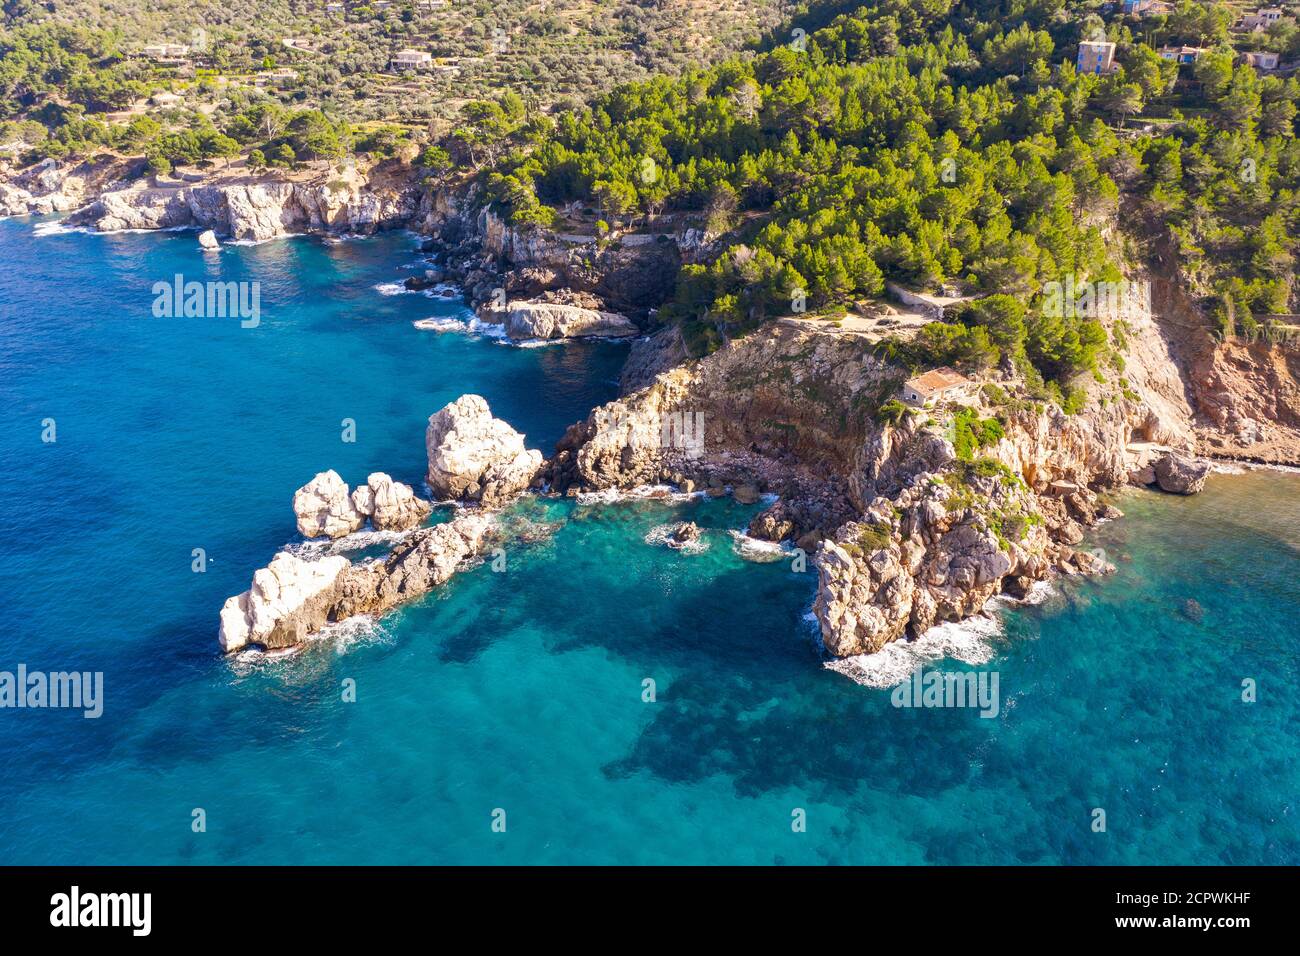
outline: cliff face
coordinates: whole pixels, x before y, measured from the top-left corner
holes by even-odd
[[[105,231],[191,227],[210,229],[230,239],[258,241],[295,233],[367,234],[382,229],[403,227],[417,218],[423,198],[411,171],[382,166],[365,173],[351,167],[336,174],[298,181],[263,179],[219,180],[191,185],[148,186],[143,180],[124,189],[104,191],[96,200],[69,217],[68,224]]]
[[[1178,281],[1159,276],[1153,283],[1157,322],[1182,371],[1199,447],[1205,454],[1275,464],[1300,465],[1300,334],[1294,321],[1272,340],[1263,335],[1221,341],[1211,333],[1209,324]]]
[[[501,307],[501,297],[523,300],[558,291],[593,296],[603,310],[643,317],[672,295],[680,266],[701,250],[700,237],[692,231],[678,235],[631,235],[599,243],[593,237],[513,227],[501,219],[483,200],[476,188],[448,187],[433,193],[418,223],[421,231],[434,237],[450,273],[462,283],[471,306],[494,302]]]
[[[1293,343],[1223,342],[1204,352],[1192,368],[1199,417],[1197,432],[1202,447],[1210,454],[1276,464],[1300,464],[1300,349]]]
[[[1125,387],[1096,385],[1085,410],[1073,415],[1029,398],[1013,375],[989,373],[996,388],[978,389],[960,402],[911,411],[892,424],[876,420],[882,403],[895,396],[905,374],[875,357],[867,337],[813,321],[781,320],[706,357],[659,373],[653,382],[598,410],[569,430],[548,466],[555,489],[622,487],[663,480],[713,487],[751,486],[777,493],[781,498],[751,523],[750,534],[773,539],[789,538],[813,554],[820,580],[814,607],[826,649],[835,656],[874,651],[893,640],[975,612],[999,592],[1022,596],[1033,582],[1058,573],[1104,573],[1106,563],[1075,549],[1088,525],[1119,514],[1097,494],[1127,483],[1156,481],[1156,463],[1195,448],[1192,414],[1180,368],[1151,316],[1128,316],[1122,343]],[[1000,434],[973,453],[956,451],[957,412],[966,406],[981,420],[998,419]]]

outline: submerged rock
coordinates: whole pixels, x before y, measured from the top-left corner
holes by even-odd
[[[1189,598],[1183,604],[1180,610],[1181,615],[1188,620],[1198,624],[1202,622],[1204,617],[1204,609],[1195,599]]]
[[[531,485],[543,462],[541,451],[526,449],[523,436],[505,422],[493,417],[486,401],[478,395],[464,395],[430,417],[426,435],[426,448],[428,459],[428,484],[436,496],[444,499],[478,501],[490,506],[501,504],[525,490]]]

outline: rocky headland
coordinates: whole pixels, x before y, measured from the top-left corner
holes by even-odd
[[[905,374],[878,356],[868,337],[843,333],[827,323],[785,320],[726,346],[708,357],[680,364],[569,429],[547,467],[546,478],[557,491],[627,488],[661,481],[754,499],[756,489],[780,496],[747,529],[755,538],[792,541],[816,564],[819,580],[814,607],[826,650],[836,656],[873,652],[892,640],[919,635],[936,623],[975,614],[996,594],[1024,597],[1033,583],[1057,574],[1105,573],[1106,561],[1078,548],[1088,527],[1120,513],[1104,499],[1106,492],[1130,483],[1156,482],[1171,491],[1197,491],[1209,466],[1194,459],[1195,437],[1181,376],[1152,317],[1129,318],[1127,390],[1106,393],[1099,385],[1086,410],[1069,416],[1052,404],[1027,398],[1012,369],[993,370],[971,395],[881,418]],[[960,433],[972,421],[997,422],[995,437],[973,451]]]

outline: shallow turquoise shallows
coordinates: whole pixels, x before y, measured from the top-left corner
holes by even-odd
[[[1204,494],[1187,500],[1131,491],[1117,500],[1128,515],[1093,535],[1120,569],[1115,578],[1059,584],[1045,604],[1004,611],[988,663],[932,662],[945,670],[997,671],[1000,708],[991,720],[970,709],[895,709],[890,695],[823,669],[807,618],[815,575],[739,557],[732,535],[754,510],[726,501],[524,504],[522,511],[554,535],[508,554],[503,573],[485,564],[373,627],[349,628],[291,658],[255,665],[224,660],[216,648],[217,611],[281,546],[296,542],[289,496],[316,472],[333,467],[351,484],[378,470],[419,485],[426,416],[461,393],[475,392],[547,452],[567,425],[613,395],[626,346],[603,342],[517,350],[487,338],[414,328],[415,319],[466,316],[460,304],[381,292],[416,261],[412,236],[334,243],[302,238],[201,254],[192,233],[111,236],[35,235],[31,221],[0,221],[0,669],[103,671],[106,703],[98,721],[74,711],[0,709],[0,863],[568,863],[1299,863],[1300,477],[1269,473],[1212,477]],[[243,330],[236,319],[154,319],[151,286],[176,276],[261,281],[261,326]],[[656,528],[685,516],[704,527],[707,551],[685,555],[656,543]],[[192,572],[193,549],[206,550],[207,572]],[[54,419],[58,441],[42,442],[43,419]],[[341,441],[343,419],[355,421],[356,442]],[[1243,681],[1255,682],[1257,702],[1243,702]]]

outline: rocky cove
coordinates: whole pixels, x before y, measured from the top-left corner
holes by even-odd
[[[381,613],[446,581],[458,569],[500,541],[499,510],[523,492],[569,494],[660,483],[752,500],[761,492],[778,496],[747,529],[754,538],[788,541],[805,551],[819,573],[814,608],[825,650],[836,657],[867,652],[979,611],[991,596],[1024,594],[1032,583],[1059,574],[1103,573],[1108,567],[1080,546],[1087,527],[1117,514],[1105,493],[1132,482],[1194,493],[1208,468],[1197,454],[1295,462],[1295,425],[1286,396],[1294,386],[1294,361],[1282,350],[1213,342],[1185,318],[1187,305],[1160,301],[1130,328],[1125,349],[1127,387],[1119,394],[1096,387],[1084,410],[1072,415],[1029,397],[1011,369],[994,369],[970,401],[907,412],[895,421],[878,414],[902,383],[902,371],[877,358],[868,338],[815,320],[783,319],[702,359],[689,360],[673,329],[654,329],[652,313],[668,296],[681,264],[708,258],[706,238],[690,231],[600,243],[509,227],[470,190],[432,189],[399,164],[304,182],[221,183],[96,189],[46,170],[26,182],[33,200],[7,192],[7,210],[46,211],[89,198],[67,222],[101,231],[190,227],[211,229],[223,238],[256,241],[296,232],[359,233],[406,227],[429,237],[427,281],[457,282],[470,303],[521,338],[636,334],[624,375],[624,396],[573,425],[550,457],[523,447],[522,436],[465,397],[463,409],[435,414],[468,424],[430,450],[429,499],[377,472],[354,492],[325,472],[294,496],[299,531],[347,535],[369,522],[408,534],[387,557],[358,564],[334,556],[313,562],[281,554],[222,610],[222,646],[291,647],[327,624],[357,614]],[[999,422],[1003,434],[971,455],[958,453],[962,410]],[[460,503],[451,521],[422,528],[436,501]],[[687,420],[702,424],[690,444],[673,440]]]

